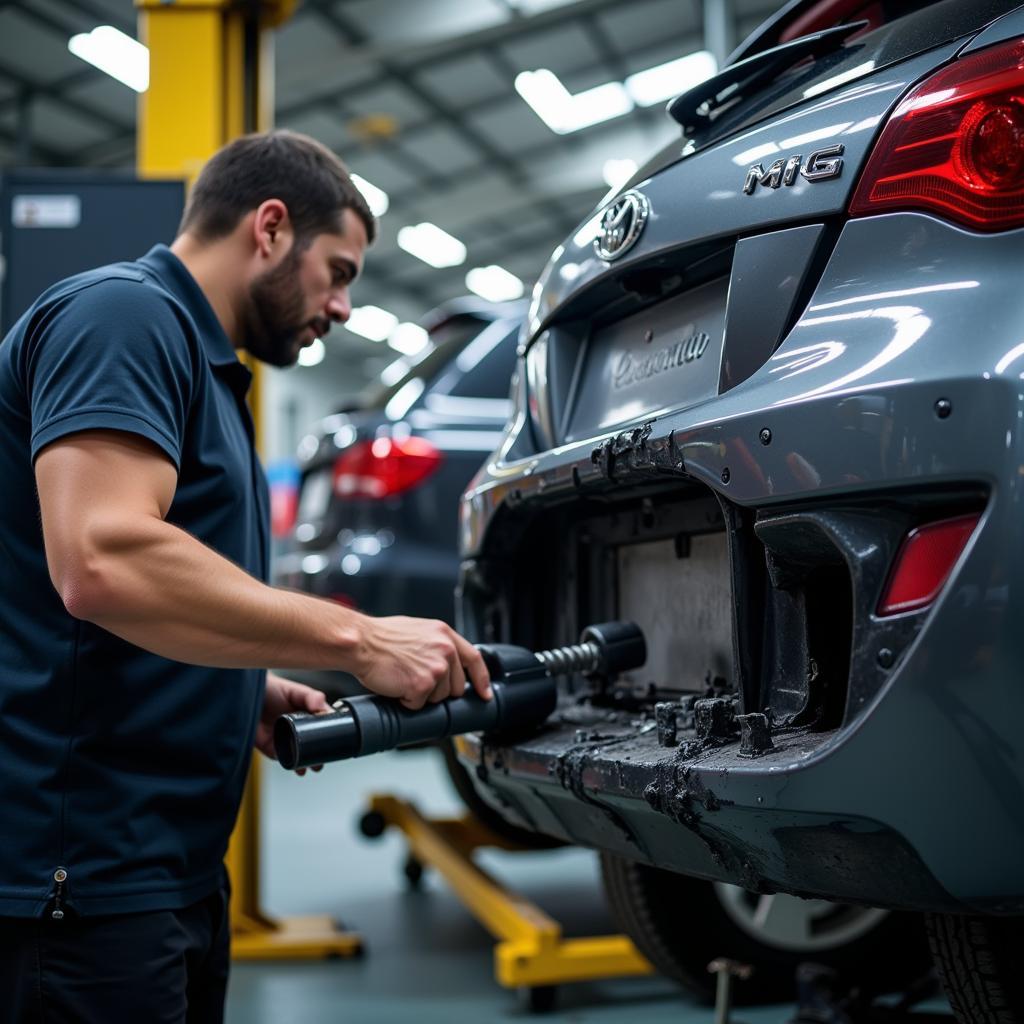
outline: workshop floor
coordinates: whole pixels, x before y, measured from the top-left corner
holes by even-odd
[[[274,915],[328,913],[362,935],[367,951],[362,959],[319,962],[235,963],[228,1001],[227,1024],[435,1024],[486,1023],[529,1018],[516,993],[503,990],[493,980],[491,940],[435,874],[428,872],[418,893],[409,891],[402,870],[405,849],[400,835],[391,831],[373,842],[362,837],[355,825],[370,792],[390,792],[412,799],[428,814],[459,814],[462,807],[450,788],[439,756],[424,750],[330,766],[321,773],[300,778],[269,765],[264,772],[263,831],[263,909]],[[510,886],[527,896],[562,923],[567,936],[613,932],[600,890],[595,855],[584,850],[568,849],[533,854],[483,853],[481,863]],[[688,999],[673,985],[658,978],[613,980],[566,986],[559,991],[558,1010],[541,1018],[550,1024],[623,1021],[628,1018],[644,1024],[711,1024],[713,1011]],[[744,1008],[735,1018],[745,1024],[783,1024],[792,1018],[792,1007]]]

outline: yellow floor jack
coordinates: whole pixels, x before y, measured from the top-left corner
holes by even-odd
[[[484,846],[516,851],[523,849],[493,834],[469,814],[456,818],[427,818],[411,803],[391,795],[374,795],[359,824],[364,836],[378,838],[390,827],[402,831],[409,849],[404,871],[411,886],[418,886],[425,866],[437,871],[478,921],[498,940],[494,950],[494,974],[500,986],[521,991],[531,1012],[545,1012],[553,1007],[558,985],[601,978],[652,974],[654,969],[626,936],[616,935],[564,939],[560,925],[523,896],[508,889],[474,862],[473,853]]]

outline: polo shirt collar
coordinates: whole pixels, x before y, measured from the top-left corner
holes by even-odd
[[[214,366],[240,365],[234,346],[226,334],[206,296],[187,268],[166,245],[158,244],[139,260],[149,268],[175,297],[179,299],[194,319],[208,360]]]

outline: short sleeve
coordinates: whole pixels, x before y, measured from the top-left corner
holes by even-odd
[[[184,435],[196,379],[195,344],[170,299],[138,278],[105,279],[63,298],[39,320],[26,344],[25,375],[32,422],[31,451],[33,461],[43,447],[64,436],[88,429],[113,429],[139,435],[158,445],[180,469]]]

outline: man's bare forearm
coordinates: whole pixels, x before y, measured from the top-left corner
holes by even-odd
[[[184,531],[156,517],[135,516],[128,520],[119,518],[92,524],[87,556],[65,570],[60,589],[70,612],[154,653],[180,661],[222,667],[340,668],[359,674],[362,667],[361,648],[366,617],[333,602],[267,586]]]

